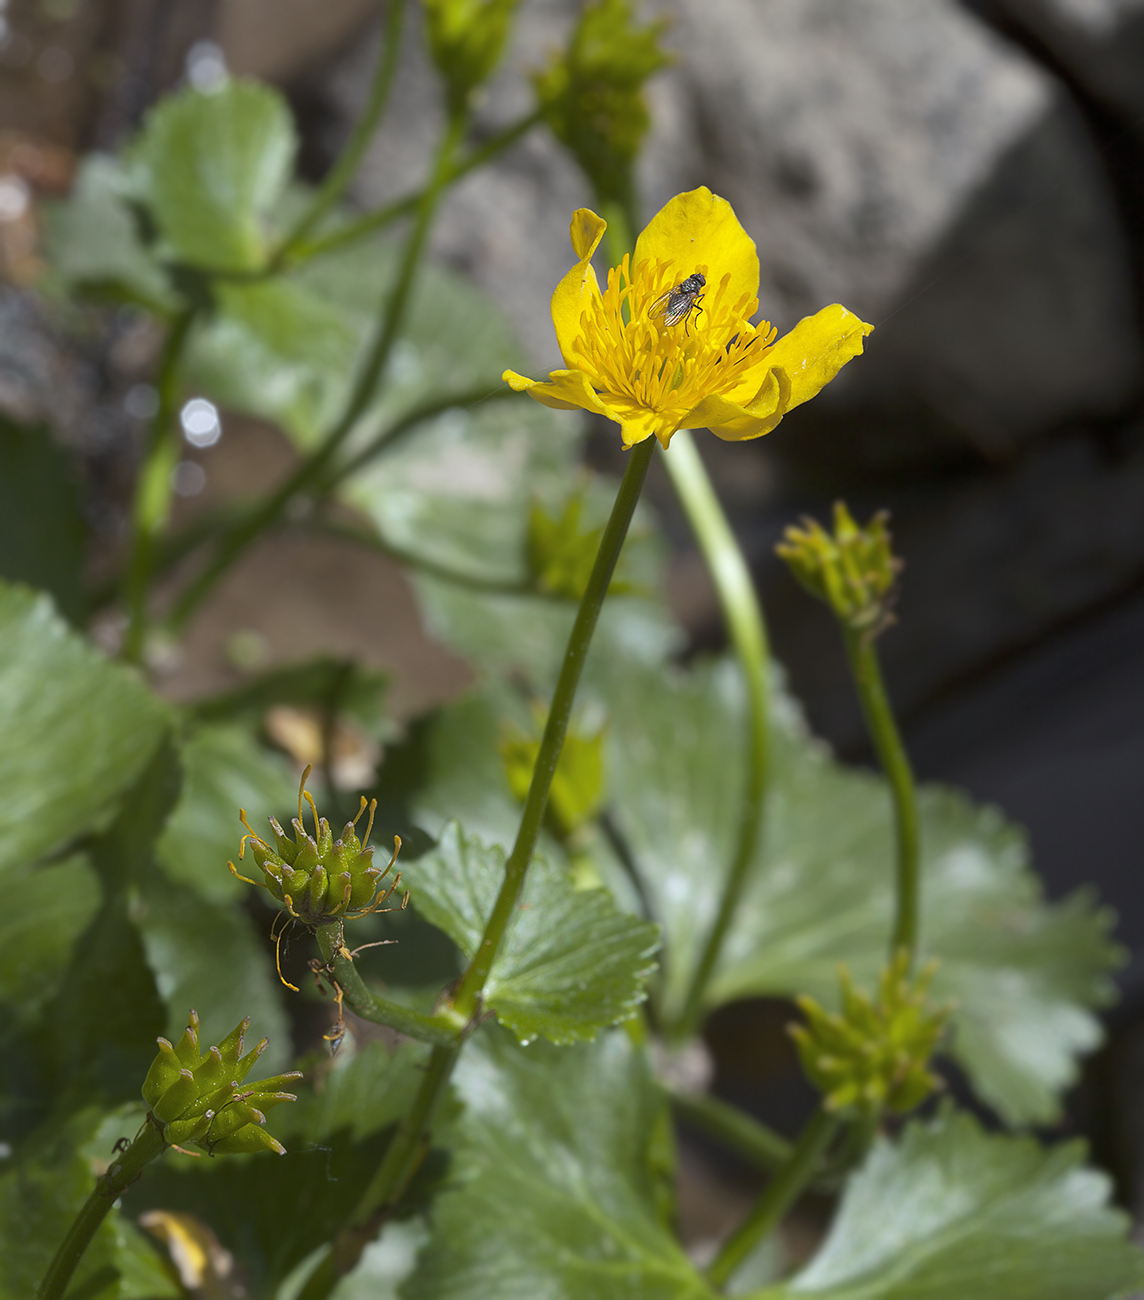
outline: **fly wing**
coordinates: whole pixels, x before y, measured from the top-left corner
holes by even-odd
[[[654,320],[662,319],[665,326],[673,326],[686,317],[692,306],[691,297],[676,287],[657,298],[648,310],[648,318]]]

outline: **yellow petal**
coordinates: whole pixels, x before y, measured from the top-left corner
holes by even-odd
[[[613,420],[620,419],[604,403],[592,388],[589,378],[582,370],[560,370],[550,373],[549,382],[535,381],[506,369],[501,377],[516,392],[527,392],[530,397],[549,408],[566,410],[583,409],[595,412]]]
[[[607,227],[607,222],[589,209],[581,208],[574,213],[570,227],[570,236],[574,251],[578,259],[582,261],[590,259],[594,254]]]
[[[734,301],[744,294],[752,298],[757,297],[759,282],[759,263],[755,245],[740,224],[730,204],[704,187],[673,197],[652,219],[636,241],[635,262],[654,259],[673,262],[680,281],[704,265],[709,288],[716,286],[724,275],[730,275],[729,300]]]
[[[833,304],[802,320],[787,334],[778,340],[767,359],[773,368],[783,370],[790,381],[791,391],[787,409],[792,409],[813,397],[829,382],[848,361],[862,353],[864,337],[874,328],[840,305]]]
[[[643,406],[626,395],[608,394],[608,417],[620,424],[624,450],[655,435],[665,448],[679,425],[679,418],[668,413],[653,410]]]
[[[574,214],[570,227],[570,235],[574,251],[580,260],[560,281],[551,299],[551,313],[560,351],[568,368],[576,368],[579,359],[574,342],[581,331],[581,316],[592,298],[600,300],[600,290],[591,260],[608,224],[588,208],[580,208]]]
[[[789,407],[790,385],[784,372],[771,370],[764,378],[758,393],[747,404],[740,404],[716,395],[707,397],[688,413],[680,427],[697,428],[705,427],[723,440],[738,441],[760,437],[769,432],[777,425]]]

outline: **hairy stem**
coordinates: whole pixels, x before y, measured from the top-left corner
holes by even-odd
[[[480,996],[517,903],[543,819],[550,787],[559,761],[571,715],[575,694],[600,612],[643,485],[656,442],[651,437],[633,449],[597,553],[596,559],[578,610],[554,692],[515,843],[507,861],[505,878],[481,943],[454,996],[454,1009],[466,1019],[476,1013]]]
[[[315,932],[323,960],[343,993],[345,1002],[359,1017],[386,1026],[411,1037],[434,1044],[444,1045],[455,1044],[466,1023],[450,1015],[424,1016],[376,995],[365,985],[343,940],[341,923],[332,921]]]
[[[744,1222],[724,1244],[707,1274],[712,1285],[721,1290],[781,1220],[813,1178],[837,1127],[837,1120],[820,1107],[807,1124],[786,1161],[776,1172]]]
[[[893,800],[896,838],[896,907],[890,947],[891,958],[903,948],[907,953],[912,968],[918,945],[920,909],[920,840],[914,776],[889,703],[873,637],[867,632],[857,631],[843,626],[847,655],[865,722],[877,756],[889,783]]]
[[[70,1280],[83,1255],[114,1203],[140,1175],[147,1164],[163,1153],[166,1145],[159,1130],[149,1119],[139,1136],[113,1161],[106,1174],[97,1179],[96,1186],[82,1206],[55,1255],[37,1292],[37,1300],[57,1300],[64,1295]]]
[[[384,115],[398,64],[406,0],[389,0],[383,51],[379,58],[367,104],[344,149],[319,188],[309,206],[289,232],[271,260],[272,268],[277,269],[287,262],[329,210],[341,199],[354,177]]]
[[[723,885],[716,916],[697,965],[675,1029],[681,1034],[693,1032],[701,1014],[703,997],[737,907],[761,835],[769,762],[768,712],[769,681],[769,656],[763,615],[745,559],[724,514],[690,432],[676,432],[664,461],[710,572],[745,684],[748,708],[748,733],[743,793],[739,811],[734,852]]]
[[[157,379],[158,407],[150,429],[142,465],[136,483],[132,511],[131,549],[124,577],[124,599],[128,622],[122,654],[129,662],[139,663],[142,658],[146,636],[148,598],[157,542],[169,518],[172,495],[172,475],[179,456],[179,441],[172,429],[179,393],[179,367],[194,315],[193,311],[187,309],[171,322],[164,346]]]
[[[304,460],[278,490],[221,538],[216,552],[196,578],[191,581],[176,602],[169,620],[174,630],[182,629],[189,617],[226,571],[268,527],[278,520],[290,501],[326,472],[336,454],[374,398],[404,318],[436,209],[448,177],[450,161],[464,130],[464,118],[452,119],[438,148],[432,181],[422,196],[416,220],[403,249],[397,278],[385,299],[378,330],[342,415],[318,448]]]

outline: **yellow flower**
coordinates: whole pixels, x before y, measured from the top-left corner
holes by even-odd
[[[569,231],[578,262],[557,285],[550,308],[566,369],[553,371],[545,383],[505,370],[503,379],[548,407],[595,411],[620,424],[625,448],[655,435],[665,448],[677,429],[707,428],[725,440],[746,440],[769,433],[787,412],[817,394],[862,347],[862,339],[874,328],[837,303],[803,320],[780,340],[768,321],[753,326],[748,319],[758,310],[759,263],[755,247],[727,201],[702,187],[670,199],[639,236],[634,255],[608,271],[607,286],[602,292],[591,262],[607,223],[587,208],[576,211]],[[697,272],[705,278],[702,297],[672,325],[655,304]]]

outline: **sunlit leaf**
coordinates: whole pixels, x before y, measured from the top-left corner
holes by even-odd
[[[430,1239],[402,1293],[406,1300],[601,1300],[699,1300],[713,1295],[657,1212],[652,1150],[663,1103],[641,1055],[622,1031],[602,1035],[595,1044],[563,1049],[540,1043],[522,1049],[506,1036],[485,1031],[466,1047],[454,1083],[465,1105],[450,1186],[433,1206]]]
[[[156,221],[173,260],[215,272],[257,270],[266,256],[266,223],[289,178],[296,146],[291,116],[282,95],[267,86],[234,79],[208,94],[190,88],[159,103],[148,115],[132,154],[134,183]]]
[[[788,1300],[803,1297],[831,1300],[990,1300],[1112,1300],[1144,1284],[1144,1256],[1127,1241],[1128,1218],[1109,1207],[1109,1181],[1104,1175],[1081,1167],[1083,1147],[1076,1142],[1045,1151],[1032,1140],[985,1134],[971,1117],[946,1111],[932,1123],[913,1123],[895,1144],[882,1139],[846,1188],[838,1216],[817,1257],[787,1284],[754,1294],[757,1300]]]
[[[0,756],[0,871],[49,852],[108,817],[113,802],[135,779],[150,758],[168,718],[168,710],[127,671],[111,663],[64,624],[47,598],[20,587],[0,583],[0,733],[4,738]]]
[[[483,1003],[525,1043],[541,1035],[558,1044],[593,1038],[600,1029],[628,1017],[644,998],[643,986],[654,965],[653,955],[658,947],[658,928],[617,911],[607,890],[576,890],[566,869],[536,858],[529,869],[524,891],[484,989]],[[467,836],[456,822],[447,825],[436,849],[418,860],[407,875],[416,909],[447,933],[470,959],[476,954],[504,877],[505,852]]]
[[[1028,864],[1023,836],[994,810],[976,808],[954,793],[932,788],[921,797],[923,868],[922,949],[941,963],[933,986],[934,1000],[955,999],[952,1051],[984,1098],[1011,1122],[1046,1121],[1055,1115],[1059,1093],[1075,1076],[1077,1055],[1099,1042],[1099,1026],[1090,1009],[1109,995],[1108,976],[1117,954],[1106,938],[1108,919],[1083,895],[1059,904],[1046,903]],[[885,955],[892,920],[893,842],[889,792],[879,778],[839,767],[822,746],[810,741],[791,706],[778,697],[774,710],[772,780],[763,841],[708,993],[709,1007],[741,997],[806,993],[828,1002],[837,996],[836,966],[844,961],[860,984],[872,986]],[[713,918],[730,858],[742,781],[745,717],[734,666],[725,662],[682,675],[618,664],[609,740],[612,811],[664,931],[667,1014],[677,1013]]]

